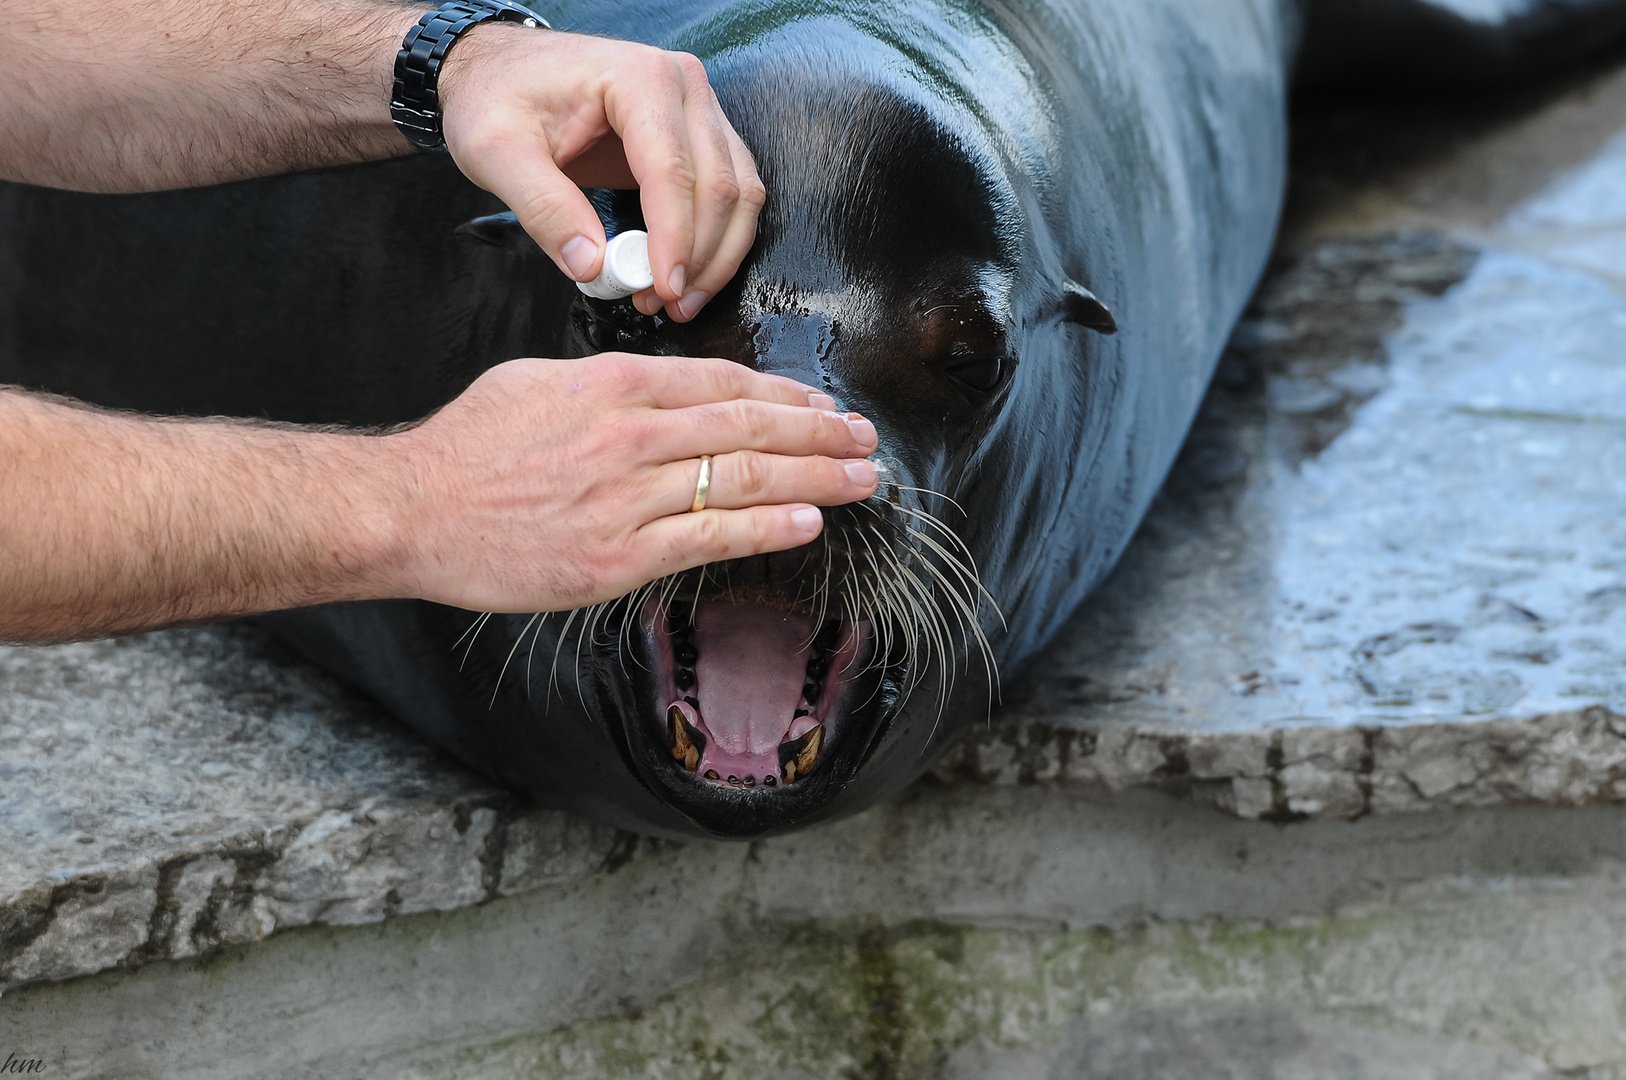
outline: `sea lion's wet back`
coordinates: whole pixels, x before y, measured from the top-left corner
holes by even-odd
[[[0,198],[0,379],[147,410],[369,425],[409,419],[450,398],[484,367],[514,354],[574,355],[612,346],[654,353],[718,354],[819,385],[876,420],[896,473],[876,501],[830,512],[826,536],[808,552],[743,561],[661,584],[625,603],[525,633],[525,618],[498,618],[458,649],[472,616],[422,603],[361,604],[277,617],[279,631],[469,763],[541,798],[641,829],[748,836],[859,809],[905,784],[989,704],[978,633],[993,665],[1010,674],[1044,643],[1121,553],[1179,446],[1214,362],[1267,254],[1284,183],[1286,86],[1296,9],[1270,0],[1077,0],[1047,5],[574,4],[545,12],[562,27],[637,36],[701,54],[771,189],[760,237],[736,281],[688,328],[639,317],[629,306],[583,301],[530,245],[458,246],[452,227],[494,207],[440,161],[428,160],[117,200],[7,188]],[[605,194],[598,201],[611,229],[637,225],[636,199]],[[1568,5],[1611,16],[1626,5]]]

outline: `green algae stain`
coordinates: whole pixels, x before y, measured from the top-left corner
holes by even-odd
[[[796,1071],[824,1080],[910,1080],[930,1076],[943,1055],[979,1036],[1003,1047],[1031,1045],[1057,1035],[1083,1015],[1185,1001],[1296,1002],[1312,991],[1326,948],[1340,940],[1363,940],[1379,929],[1371,918],[1325,920],[1305,926],[1145,923],[1122,930],[1041,931],[981,929],[927,922],[887,926],[874,921],[800,925],[756,938],[738,953],[712,964],[698,981],[631,1015],[593,1020],[466,1054],[451,1075],[484,1080],[575,1078],[690,1080],[753,1080]]]

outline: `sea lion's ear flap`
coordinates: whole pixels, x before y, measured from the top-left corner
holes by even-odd
[[[1091,330],[1108,335],[1116,333],[1117,326],[1113,313],[1090,290],[1069,279],[1065,283],[1060,307],[1063,318]]]
[[[474,218],[457,227],[455,234],[494,246],[513,248],[534,243],[511,211]]]

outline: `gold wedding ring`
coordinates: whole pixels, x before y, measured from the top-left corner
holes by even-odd
[[[708,455],[701,455],[699,477],[690,510],[691,513],[698,513],[706,507],[712,478],[712,457]]]

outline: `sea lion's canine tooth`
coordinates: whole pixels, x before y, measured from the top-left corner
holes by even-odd
[[[580,297],[444,160],[425,159],[178,193],[117,199],[0,187],[0,378],[126,408],[367,425],[406,421],[450,398],[483,367],[509,356],[582,354],[608,348],[724,356],[807,381],[875,420],[891,470],[877,499],[829,512],[825,538],[807,550],[733,563],[659,583],[609,607],[540,619],[490,618],[412,602],[360,604],[279,615],[266,623],[467,763],[539,798],[644,832],[749,836],[856,811],[901,788],[989,706],[994,672],[1009,675],[1037,652],[1118,558],[1165,474],[1269,249],[1284,186],[1285,106],[1299,8],[1276,0],[1069,0],[1016,4],[597,0],[542,5],[556,26],[640,38],[702,55],[771,192],[756,247],[735,281],[688,327]],[[1626,15],[1626,0],[1510,5],[1511,17],[1463,17],[1423,0],[1372,0],[1373,18],[1410,18],[1495,60],[1499,25],[1531,66],[1572,54],[1588,27],[1614,28]],[[610,229],[639,226],[636,197],[604,191],[593,196]],[[1309,46],[1329,66],[1336,57],[1344,37]]]

